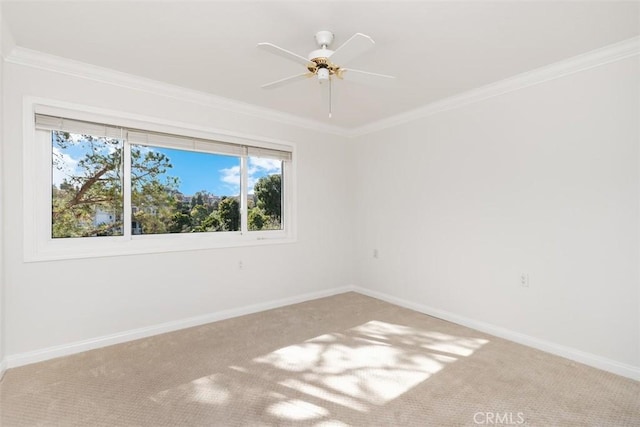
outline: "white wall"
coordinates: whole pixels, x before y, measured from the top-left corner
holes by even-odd
[[[4,262],[3,249],[4,236],[3,229],[3,211],[5,205],[3,199],[4,191],[0,191],[0,380],[2,380],[6,368],[5,353],[5,347],[4,343],[5,339],[4,304],[4,271],[3,266]],[[3,41],[4,41],[3,33],[5,32],[5,26],[2,13],[2,8],[0,5],[0,159],[4,156],[2,155],[3,147],[3,110],[2,106],[3,102],[3,79],[4,57]],[[0,190],[4,182],[3,175],[3,171],[2,162],[0,162]]]
[[[640,66],[636,56],[420,119],[359,138],[353,147],[357,164],[356,248],[359,285],[392,298],[474,323],[492,326],[561,347],[631,367],[640,368],[639,267],[639,168]],[[521,271],[530,274],[530,288],[518,286]],[[373,248],[379,249],[379,259],[372,257]]]
[[[19,358],[26,353],[130,330],[256,304],[288,298],[347,285],[352,275],[350,260],[352,242],[350,220],[352,212],[347,186],[349,167],[345,154],[345,140],[263,119],[76,77],[28,67],[8,62],[5,66],[5,143],[3,160],[5,172],[4,202],[11,208],[5,211],[5,261],[7,310],[6,315],[7,334],[6,349],[9,358]],[[297,143],[297,172],[298,242],[290,244],[47,262],[23,263],[22,202],[22,113],[23,97],[28,95],[47,98],[208,127]],[[244,270],[238,270],[238,260],[243,260]]]
[[[264,119],[81,78],[5,62],[3,72],[3,150],[4,302],[0,301],[0,357],[29,362],[25,354],[139,328],[327,290],[353,283],[370,291],[478,325],[490,325],[523,336],[640,369],[640,233],[639,66],[637,56],[369,134],[352,141]],[[22,97],[36,96],[247,134],[294,141],[298,144],[298,242],[293,244],[34,263],[23,263],[22,208]],[[530,274],[530,288],[518,284],[521,271]],[[241,259],[245,270],[236,268]]]

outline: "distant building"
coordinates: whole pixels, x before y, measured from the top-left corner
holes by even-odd
[[[95,228],[106,225],[108,226],[116,223],[121,220],[120,215],[112,211],[107,210],[97,207],[95,212],[93,220],[93,227]],[[122,227],[117,227],[112,229],[113,233],[116,234],[122,232]]]
[[[96,210],[93,221],[93,226],[95,227],[106,224],[114,224],[117,220],[117,215],[112,211],[104,210],[98,207]]]

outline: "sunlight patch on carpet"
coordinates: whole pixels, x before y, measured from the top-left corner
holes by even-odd
[[[315,419],[327,416],[329,413],[326,409],[302,400],[294,399],[278,402],[273,404],[268,408],[268,412],[272,415],[281,418],[298,421]]]
[[[231,397],[228,389],[224,385],[220,384],[220,374],[216,374],[210,376],[202,377],[177,387],[162,391],[150,398],[153,402],[161,403],[169,401],[185,401],[185,400],[197,402],[204,404],[217,405],[222,405],[227,403]]]
[[[462,338],[379,321],[371,321],[340,333],[325,334],[298,344],[282,348],[263,356],[256,358],[254,362],[272,367],[284,373],[289,373],[288,378],[278,382],[282,386],[363,412],[367,412],[367,404],[382,405],[398,397],[462,357],[467,357],[489,341],[484,339]]]
[[[150,399],[157,403],[186,402],[223,407],[239,397],[246,399],[265,400],[265,410],[269,415],[278,419],[294,421],[321,421],[331,417],[332,404],[362,413],[372,412],[372,405],[380,406],[394,400],[461,358],[468,357],[489,341],[485,339],[462,337],[379,321],[371,321],[344,331],[324,334],[300,343],[284,347],[254,359],[250,362],[233,364],[214,374],[201,377],[156,394]]]

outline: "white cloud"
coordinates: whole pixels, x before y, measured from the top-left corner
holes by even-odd
[[[249,157],[248,166],[249,164],[249,176],[260,171],[263,171],[267,173],[271,172],[272,173],[279,172],[281,168],[281,161],[276,159],[265,158],[253,157]]]
[[[230,189],[234,192],[239,192],[240,182],[240,166],[234,166],[230,168],[226,168],[219,170],[221,176],[220,180],[226,184],[227,184]]]
[[[247,176],[248,180],[248,188],[249,194],[253,194],[254,187],[259,178],[267,175],[280,174],[281,172],[282,164],[280,160],[265,158],[249,157],[248,162]],[[226,184],[233,192],[239,192],[240,182],[241,179],[240,166],[235,166],[219,170],[221,175],[220,180]]]
[[[58,187],[68,176],[78,175],[79,171],[77,166],[79,160],[74,158],[70,155],[61,151],[58,147],[53,147],[53,156],[58,159],[56,165],[52,167],[52,176],[53,184]]]
[[[253,194],[255,185],[258,179],[258,178],[255,177],[250,175],[248,177],[248,192],[249,194]]]
[[[267,175],[279,174],[281,173],[282,163],[280,160],[267,158],[253,157],[249,157],[248,162],[248,184],[249,194],[253,194],[255,185],[258,179]]]
[[[222,175],[221,180],[222,181],[228,184],[235,185],[240,185],[240,166],[232,166],[234,167],[221,169],[220,171]]]

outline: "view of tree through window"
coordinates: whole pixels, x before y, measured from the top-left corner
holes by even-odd
[[[238,231],[240,227],[239,179],[240,157],[165,148],[132,145],[132,230],[132,234],[151,234],[232,231]],[[148,163],[161,162],[164,168],[158,175],[148,174]]]
[[[282,161],[274,159],[254,157],[249,157],[248,161],[249,165],[248,196],[248,230],[277,230],[282,229]],[[267,173],[258,177],[254,171],[263,170]]]
[[[123,235],[123,187],[130,184],[131,194],[131,235],[152,234],[240,231],[241,226],[240,192],[241,178],[241,158],[237,156],[135,144],[130,145],[131,168],[129,177],[123,177],[123,151],[125,147],[123,140],[57,131],[52,131],[52,164],[53,168],[52,209],[52,237],[57,238]],[[247,222],[249,231],[282,230],[282,160],[251,156],[247,160]]]
[[[77,237],[122,235],[123,205],[122,156],[124,141],[117,139],[52,131],[52,237]]]

